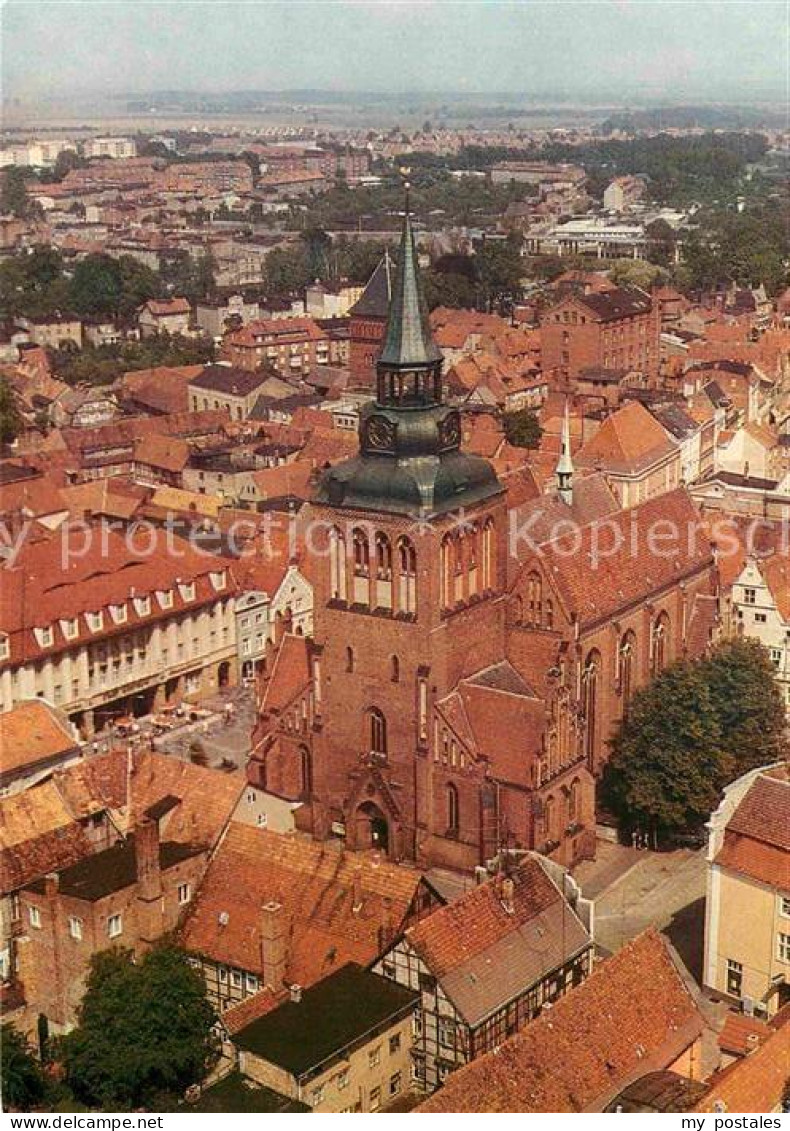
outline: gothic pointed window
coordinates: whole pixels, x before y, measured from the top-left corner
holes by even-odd
[[[302,793],[304,797],[311,797],[313,789],[312,764],[312,757],[309,748],[304,746],[300,748],[301,762]]]
[[[479,532],[476,526],[467,533],[467,583],[469,596],[477,595],[479,584],[479,566],[478,561],[479,539]]]
[[[633,631],[628,631],[621,639],[618,654],[618,680],[620,693],[623,703],[623,715],[627,713],[628,707],[633,691],[636,639]]]
[[[570,787],[568,795],[568,816],[569,824],[574,824],[578,823],[580,815],[580,783],[578,779],[574,779]]]
[[[453,547],[453,602],[457,604],[463,600],[465,595],[464,591],[465,569],[465,540],[463,535],[456,535],[453,539],[452,543]]]
[[[482,586],[484,591],[488,591],[494,588],[495,580],[494,537],[494,526],[493,521],[490,517],[485,523],[483,528],[482,549]]]
[[[370,605],[370,550],[368,537],[364,530],[355,529],[352,536],[353,544],[354,586],[353,600],[357,604]]]
[[[346,649],[346,673],[353,673],[355,668],[355,656],[353,647],[349,646]]]
[[[375,539],[376,571],[376,607],[384,609],[392,609],[392,548],[388,536],[382,532],[377,532]]]
[[[397,683],[400,679],[400,664],[397,655],[392,655],[390,663],[391,681]]]
[[[442,539],[441,548],[441,608],[449,608],[453,602],[454,553],[454,543],[452,537],[448,534]]]
[[[372,708],[369,712],[370,742],[370,752],[382,758],[386,758],[388,752],[387,739],[387,724],[386,719],[382,711],[377,708]]]
[[[554,614],[553,603],[551,599],[547,598],[545,601],[545,610],[544,619],[545,627],[551,631],[554,627]]]
[[[451,782],[447,786],[447,829],[448,835],[454,836],[458,835],[460,825],[459,816],[459,795],[457,787]]]
[[[340,530],[334,527],[330,533],[330,584],[332,600],[347,601],[347,576],[346,545],[344,536]]]
[[[411,541],[406,537],[401,537],[397,544],[398,578],[398,608],[401,613],[415,614],[417,605],[416,584],[417,580],[416,551]]]
[[[599,675],[601,666],[601,655],[596,649],[587,654],[582,674],[582,698],[585,721],[585,753],[590,764],[592,764],[596,751],[598,716]]]
[[[536,627],[541,626],[542,618],[543,603],[542,596],[542,580],[539,574],[533,571],[527,576],[527,624]]]
[[[667,658],[669,627],[669,619],[666,613],[662,612],[656,619],[653,625],[651,635],[651,673],[655,678],[666,668]]]

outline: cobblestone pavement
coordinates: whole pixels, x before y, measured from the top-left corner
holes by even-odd
[[[215,767],[233,765],[238,768],[244,768],[250,751],[252,729],[255,717],[255,688],[238,686],[202,702],[199,706],[214,712],[210,718],[175,729],[167,734],[154,739],[154,749],[185,759],[190,758],[194,745],[198,742],[206,756],[208,765]],[[229,702],[233,707],[232,721],[228,723],[225,717],[225,706]]]

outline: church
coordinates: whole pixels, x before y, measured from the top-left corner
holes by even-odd
[[[290,801],[300,801],[296,825],[319,839],[338,837],[351,849],[377,848],[392,859],[469,871],[505,848],[534,849],[568,866],[595,853],[595,783],[606,758],[608,742],[634,691],[670,660],[706,646],[715,624],[715,568],[707,541],[668,561],[624,560],[630,543],[607,559],[602,577],[589,575],[589,540],[597,520],[638,528],[656,519],[650,504],[624,512],[600,474],[575,480],[566,421],[555,492],[528,503],[535,515],[509,512],[504,488],[489,461],[462,450],[460,413],[445,400],[442,355],[433,338],[421,289],[411,219],[407,205],[397,266],[393,273],[388,316],[376,363],[375,395],[360,415],[359,455],[325,470],[312,498],[312,528],[321,532],[321,551],[314,572],[314,636],[286,635],[260,680],[258,718],[248,772],[251,782]],[[682,523],[698,517],[686,492],[679,490],[652,502]],[[572,554],[555,534],[559,518],[574,522],[581,533],[579,551]],[[515,521],[528,523],[532,535],[523,546],[513,535]]]

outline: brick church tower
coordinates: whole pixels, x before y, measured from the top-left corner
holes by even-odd
[[[326,470],[314,497],[314,517],[328,540],[315,583],[313,679],[316,712],[309,794],[299,820],[318,837],[343,836],[350,848],[378,847],[396,859],[425,859],[430,838],[446,822],[444,813],[435,813],[433,707],[465,677],[501,661],[505,654],[506,512],[504,490],[489,462],[462,451],[460,414],[444,400],[441,353],[432,337],[418,277],[417,259],[407,201],[398,264],[393,276],[389,313],[376,366],[375,399],[362,411],[359,456]]]

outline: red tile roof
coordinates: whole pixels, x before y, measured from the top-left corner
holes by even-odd
[[[700,1112],[735,1113],[768,1113],[780,1110],[787,1083],[790,1060],[790,1006],[785,1006],[770,1023],[770,1036],[753,1052],[730,1065],[711,1079],[709,1091],[693,1110]]]
[[[366,855],[349,853],[332,844],[315,842],[292,834],[281,834],[232,822],[224,839],[214,855],[183,931],[184,945],[212,960],[267,977],[262,967],[260,930],[263,904],[273,900],[283,905],[291,927],[286,980],[308,986],[348,962],[369,965],[404,922],[422,880],[419,872]],[[354,898],[355,873],[362,896],[358,904]],[[220,922],[220,913],[227,912],[227,922]]]
[[[1,770],[3,777],[12,771],[22,771],[33,768],[39,763],[48,761],[78,750],[78,744],[66,719],[57,710],[40,699],[20,703],[9,711],[0,714],[0,752],[2,756]]]
[[[712,567],[713,560],[708,539],[699,527],[699,512],[685,489],[677,489],[631,509],[621,511],[543,544],[538,552],[548,574],[552,578],[568,616],[575,612],[582,624],[604,620],[618,609],[634,604],[675,584],[682,578],[697,575]],[[533,557],[523,568],[535,568]],[[674,531],[676,535],[671,538],[664,536]]]
[[[636,473],[663,459],[678,453],[679,449],[653,415],[638,402],[632,400],[604,420],[596,434],[579,449],[574,458],[580,466],[599,466],[611,472]]]
[[[593,971],[586,981],[566,995],[492,1053],[479,1058],[451,1075],[444,1087],[417,1109],[421,1112],[572,1112],[599,1111],[631,1081],[648,1072],[668,1067],[698,1038],[705,1024],[660,935],[652,928],[631,942]]]
[[[771,1031],[766,1022],[753,1017],[731,1011],[727,1013],[723,1027],[719,1034],[719,1047],[723,1052],[739,1056],[744,1056],[750,1053],[770,1035]]]

